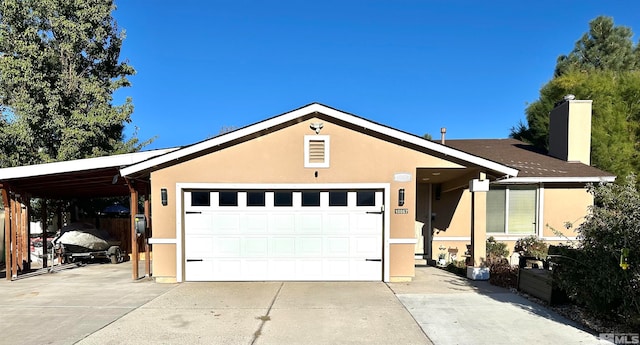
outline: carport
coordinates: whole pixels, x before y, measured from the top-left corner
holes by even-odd
[[[120,176],[120,168],[143,161],[169,152],[174,149],[164,149],[101,157],[0,169],[0,190],[4,212],[4,236],[6,275],[7,280],[17,279],[18,275],[28,271],[31,265],[30,246],[30,201],[35,198],[46,200],[71,200],[79,198],[91,198],[128,196],[130,201],[130,230],[132,270],[132,276],[134,280],[139,278],[138,266],[139,258],[138,246],[141,240],[145,244],[146,260],[146,275],[150,275],[150,248],[146,240],[150,235],[151,227],[149,197],[149,179],[128,179]],[[135,231],[135,216],[138,212],[138,200],[141,195],[144,201],[144,213],[148,221],[146,232],[139,237]],[[44,206],[39,217],[43,222],[45,230],[41,234],[46,245],[46,226],[49,212]],[[46,267],[46,254],[47,246],[43,244],[44,267]]]

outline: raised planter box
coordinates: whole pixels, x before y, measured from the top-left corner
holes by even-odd
[[[554,287],[553,280],[553,272],[549,270],[530,268],[520,268],[518,276],[518,290],[538,298],[550,304],[550,305],[564,303],[567,299],[566,294]]]

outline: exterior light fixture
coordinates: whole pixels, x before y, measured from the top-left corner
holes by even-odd
[[[405,202],[405,190],[406,189],[402,188],[400,190],[399,188],[398,200],[398,204],[399,206],[403,206]]]
[[[168,204],[168,195],[167,190],[166,188],[162,188],[161,191],[161,201],[163,206],[167,206]]]

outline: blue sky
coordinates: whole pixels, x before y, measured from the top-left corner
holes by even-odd
[[[510,128],[524,119],[525,106],[538,98],[540,87],[551,79],[557,56],[569,53],[580,36],[588,30],[588,22],[599,15],[613,16],[615,24],[628,26],[640,34],[640,1],[562,1],[554,0],[519,1],[341,0],[305,1],[186,0],[178,1],[116,0],[115,19],[127,35],[121,54],[138,72],[131,79],[133,86],[117,91],[115,103],[121,103],[125,96],[132,96],[135,110],[127,132],[130,136],[135,126],[141,139],[156,138],[148,149],[187,145],[218,134],[223,127],[242,127],[313,102],[319,102],[416,135],[430,134],[439,139],[441,127],[447,127],[447,138],[503,138],[508,136]]]

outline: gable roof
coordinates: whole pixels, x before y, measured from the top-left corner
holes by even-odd
[[[165,154],[121,169],[121,176],[130,176],[148,172],[210,152],[219,146],[248,137],[257,137],[261,133],[276,129],[288,123],[312,114],[322,115],[375,133],[384,136],[390,137],[414,146],[438,153],[444,156],[462,161],[472,165],[483,167],[510,177],[518,176],[518,170],[503,164],[471,154],[386,126],[368,120],[318,103],[313,103],[294,110],[242,128]]]
[[[498,162],[519,170],[518,176],[501,180],[500,183],[570,182],[611,182],[615,181],[615,175],[585,164],[577,162],[569,162],[547,155],[545,151],[515,139],[470,139],[468,140],[447,140],[446,144],[454,148]]]

